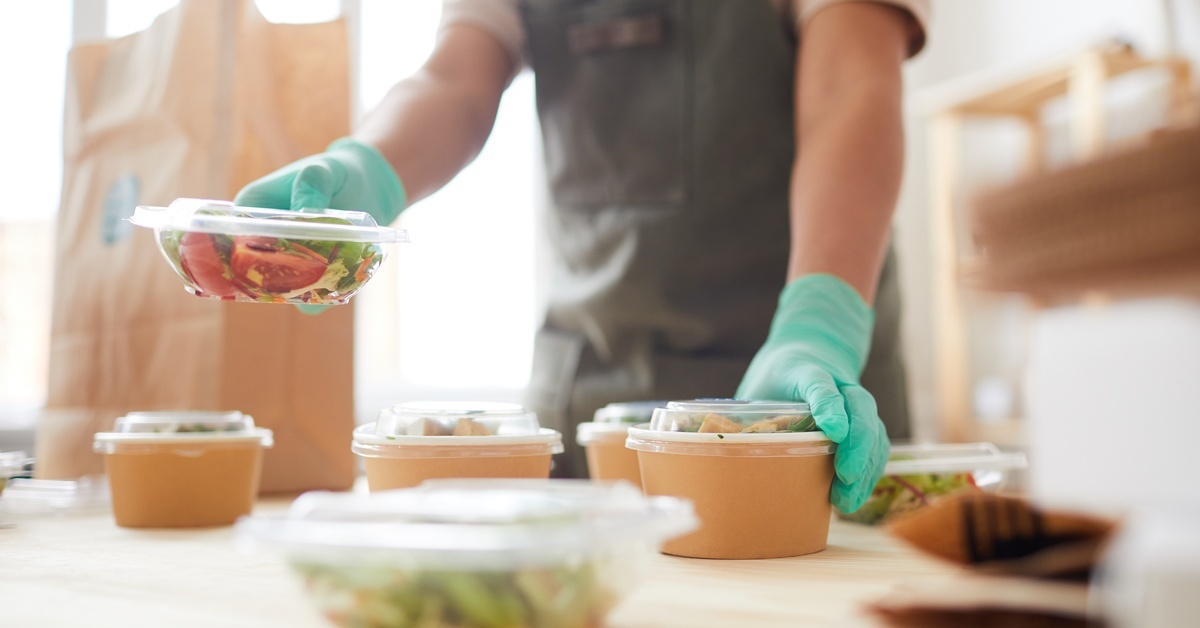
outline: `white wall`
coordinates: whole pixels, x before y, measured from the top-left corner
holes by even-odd
[[[911,97],[932,86],[976,71],[1015,67],[1066,54],[1112,36],[1123,37],[1145,55],[1165,54],[1173,30],[1178,50],[1187,54],[1200,65],[1200,0],[1166,0],[1173,4],[1149,0],[933,0],[933,16],[926,50],[906,66],[906,82]],[[918,438],[936,438],[935,390],[932,341],[935,322],[931,317],[931,251],[926,124],[911,105],[906,120],[908,135],[908,165],[897,213],[897,243],[901,257],[906,302],[905,336],[909,357],[914,416]],[[988,306],[972,308],[972,340],[977,348],[971,363],[976,377],[994,376],[1018,383],[1023,365],[1024,330],[1020,322],[1019,307],[1005,300],[984,299]],[[1024,142],[1018,127],[992,124],[966,129],[962,169],[966,185],[1000,181],[1014,177]],[[1110,115],[1114,133],[1129,134],[1149,123],[1144,120],[1128,120],[1129,116],[1154,118],[1145,112],[1154,95],[1148,87]],[[1066,146],[1059,112],[1049,111],[1052,144]],[[1168,27],[1166,15],[1175,15],[1174,29]]]

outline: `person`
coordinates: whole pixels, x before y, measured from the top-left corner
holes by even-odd
[[[555,259],[544,326],[537,333],[527,403],[547,425],[561,430],[570,451],[555,474],[573,476],[585,473],[573,428],[609,401],[711,397],[806,401],[821,429],[838,444],[831,500],[838,509],[851,513],[868,497],[887,460],[890,437],[908,436],[907,404],[899,344],[896,270],[890,247],[890,227],[902,170],[901,65],[923,46],[928,0],[446,0],[436,48],[420,70],[395,85],[350,137],[250,184],[234,200],[239,205],[300,209],[326,207],[369,211],[383,225],[445,184],[477,155],[491,131],[502,92],[525,65],[533,71],[552,207],[545,224]]]

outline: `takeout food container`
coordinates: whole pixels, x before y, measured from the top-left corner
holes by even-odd
[[[890,458],[883,475],[870,496],[860,509],[850,514],[838,513],[841,518],[862,523],[877,524],[904,513],[918,510],[951,495],[981,490],[994,491],[1004,488],[1010,483],[1013,472],[1026,467],[1027,463],[1024,453],[1002,452],[992,443],[981,442],[960,444],[899,445],[891,447]]]
[[[361,212],[330,210],[312,213],[235,206],[229,202],[195,199],[178,199],[166,207],[137,206],[131,223],[153,229],[159,249],[183,282],[187,290],[197,296],[230,301],[277,303],[344,304],[368,281],[382,263],[387,245],[409,241],[404,230],[378,226],[370,215]]]
[[[687,501],[670,498],[647,498],[626,483],[601,485],[577,480],[476,480],[433,481],[416,488],[364,494],[308,493],[298,498],[283,517],[248,516],[238,523],[237,540],[244,550],[266,549],[281,552],[305,582],[312,601],[334,623],[345,626],[539,626],[565,628],[602,625],[607,614],[636,582],[642,562],[661,541],[694,528],[695,518]]]
[[[113,511],[117,524],[124,527],[198,527],[233,524],[239,516],[250,513],[258,490],[263,451],[274,444],[271,430],[255,427],[252,417],[236,412],[135,412],[117,419],[113,431],[94,434],[94,451],[103,454],[111,491]]]
[[[608,404],[594,412],[594,421],[581,423],[577,427],[576,442],[584,447],[590,478],[599,481],[622,480],[641,486],[641,477],[636,451],[626,448],[625,443],[629,426],[649,422],[655,409],[666,405],[667,401],[640,401]]]
[[[441,478],[549,478],[552,455],[563,451],[560,432],[540,427],[535,414],[516,404],[468,402],[413,402],[398,405],[382,411],[377,421],[359,426],[353,433],[352,451],[363,458],[369,488],[373,491],[412,487],[426,480]]]
[[[702,526],[696,532],[668,542],[662,547],[665,553],[688,557],[730,559],[780,558],[818,552],[826,546],[831,510],[829,494],[834,474],[833,457],[836,445],[816,428],[806,404],[721,400],[674,401],[655,411],[650,423],[630,428],[626,446],[637,451],[645,494],[678,496],[692,501]]]
[[[10,478],[25,474],[25,466],[31,461],[24,451],[12,451],[10,452],[0,452],[0,494],[2,494],[6,487]]]

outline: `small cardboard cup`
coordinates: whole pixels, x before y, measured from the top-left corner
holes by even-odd
[[[826,547],[831,511],[829,493],[834,475],[833,458],[834,446],[820,432],[791,434],[703,434],[666,432],[635,428],[630,430],[629,446],[637,450],[645,494],[666,495],[690,499],[701,522],[700,530],[663,544],[663,553],[687,557],[719,559],[753,559],[793,557],[818,552]]]
[[[181,443],[174,442],[113,444],[112,451],[103,456],[110,485],[114,517],[118,526],[136,528],[206,527],[234,524],[238,518],[251,512],[258,491],[264,444],[256,441],[222,442]]]
[[[625,446],[626,438],[626,430],[612,432],[601,432],[593,434],[590,439],[584,446],[590,478],[594,480],[606,481],[625,480],[641,488],[642,480],[637,451],[629,449]]]
[[[431,479],[462,478],[527,478],[544,479],[550,476],[552,454],[562,452],[561,435],[553,430],[542,427],[537,435],[503,436],[412,436],[379,437],[360,428],[355,432],[352,450],[363,458],[369,490],[374,491],[413,487]]]

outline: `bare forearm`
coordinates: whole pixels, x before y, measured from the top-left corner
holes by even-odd
[[[903,138],[900,65],[904,57],[906,39],[904,18],[889,8],[865,5],[847,6],[844,14],[828,9],[827,29],[811,33],[798,66],[797,157],[792,176],[792,242],[788,273],[789,279],[812,273],[828,273],[840,276],[871,304],[888,241],[903,168]],[[847,51],[847,37],[866,37],[868,42]],[[839,20],[850,20],[856,33],[849,35],[838,30]],[[830,58],[839,47],[842,53]]]
[[[478,29],[464,26],[450,29],[444,36],[433,56],[419,72],[395,85],[380,104],[364,120],[354,134],[355,138],[376,147],[391,164],[404,185],[410,204],[428,196],[444,185],[477,156],[490,134],[512,62],[494,40]]]

